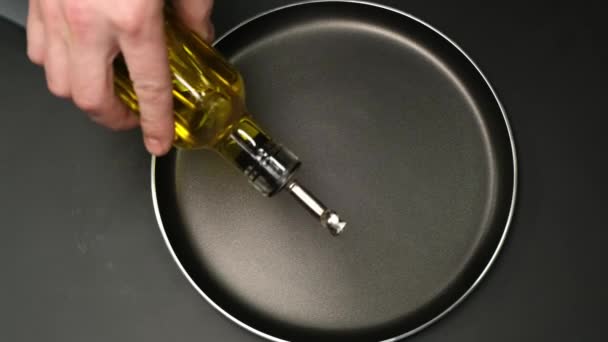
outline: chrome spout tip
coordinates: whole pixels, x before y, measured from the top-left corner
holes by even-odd
[[[327,210],[321,215],[320,219],[323,226],[329,230],[331,234],[335,236],[339,235],[343,232],[345,228],[347,223],[341,219],[337,213],[331,210]]]
[[[332,235],[336,236],[341,234],[345,228],[346,222],[342,220],[336,212],[330,209],[329,209],[304,188],[295,181],[292,181],[288,186],[290,193],[314,216],[319,219],[322,226],[329,230]]]

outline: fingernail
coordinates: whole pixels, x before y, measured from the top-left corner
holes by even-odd
[[[214,37],[214,27],[212,23],[208,22],[204,22],[197,25],[196,31],[202,39],[206,42],[210,43],[213,41]]]
[[[191,25],[192,30],[204,40],[206,40],[206,37],[207,33],[205,24],[201,22],[197,22],[197,23]]]
[[[149,152],[155,155],[157,155],[161,154],[163,150],[163,146],[161,142],[158,138],[152,137],[146,137],[145,140],[145,144]]]
[[[207,42],[212,42],[215,38],[215,28],[213,24],[214,23],[209,22],[206,29],[206,36],[205,38]]]

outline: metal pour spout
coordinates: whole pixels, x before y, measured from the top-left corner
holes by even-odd
[[[319,219],[323,227],[327,228],[332,235],[336,236],[341,234],[345,228],[346,222],[341,219],[337,213],[329,209],[309,192],[309,191],[300,185],[294,180],[289,183],[287,187],[292,195],[313,215]]]

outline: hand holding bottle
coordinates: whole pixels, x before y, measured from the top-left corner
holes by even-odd
[[[254,120],[246,105],[244,83],[240,72],[209,43],[213,33],[209,22],[210,0],[174,0],[174,6],[167,6],[162,0],[31,0],[28,24],[28,54],[34,62],[44,65],[49,89],[58,96],[71,97],[77,105],[89,112],[94,120],[111,128],[124,129],[136,126],[139,117],[146,146],[152,154],[163,155],[173,146],[184,149],[212,149],[243,173],[256,190],[269,198],[286,189],[326,228],[334,235],[340,235],[346,224],[334,211],[328,208],[296,181],[295,174],[301,164],[296,155],[273,140]]]
[[[115,130],[129,129],[141,124],[146,147],[151,154],[164,155],[171,147],[174,135],[174,121],[172,109],[172,87],[163,27],[163,0],[30,0],[27,22],[27,53],[32,62],[44,67],[48,88],[54,95],[65,98],[71,98],[78,107],[87,112],[93,121]],[[214,33],[210,18],[213,0],[173,0],[174,5],[183,22],[207,41],[212,41]],[[114,93],[112,61],[120,53],[124,56],[139,102],[141,116],[131,113]]]

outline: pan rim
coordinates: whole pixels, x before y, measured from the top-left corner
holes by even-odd
[[[393,342],[401,340],[416,334],[429,327],[451,312],[470,296],[486,276],[494,264],[504,245],[512,224],[517,196],[518,184],[518,168],[517,151],[512,128],[504,107],[492,85],[480,68],[468,54],[453,40],[433,26],[413,15],[393,7],[363,0],[311,0],[307,1],[300,1],[270,9],[259,13],[241,22],[223,34],[211,44],[216,45],[235,31],[252,22],[275,12],[304,5],[319,3],[347,3],[375,7],[401,15],[422,25],[436,34],[456,49],[470,63],[489,89],[501,112],[508,135],[512,158],[513,174],[513,183],[509,209],[504,229],[493,253],[489,260],[479,275],[466,291],[455,301],[449,306],[431,319],[414,328],[396,336],[386,339],[380,342]],[[216,303],[196,284],[178,258],[170,242],[163,224],[158,203],[156,181],[156,162],[158,158],[152,154],[151,159],[151,195],[156,219],[164,242],[173,260],[189,283],[208,304],[235,324],[259,337],[275,342],[290,342],[271,335],[248,325],[229,313]]]

